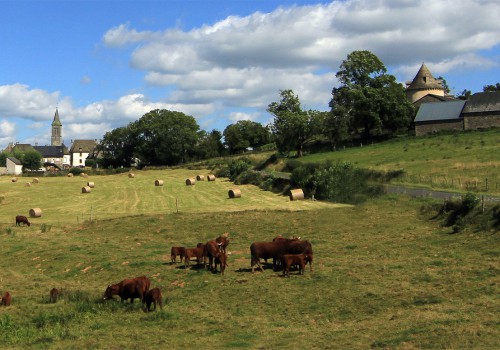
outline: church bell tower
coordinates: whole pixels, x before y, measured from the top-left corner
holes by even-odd
[[[61,146],[62,144],[62,124],[59,118],[58,109],[56,108],[54,119],[51,125],[52,125],[52,129],[51,144],[53,146]]]

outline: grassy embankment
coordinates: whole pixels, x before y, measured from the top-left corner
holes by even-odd
[[[404,170],[406,175],[393,183],[422,186],[455,191],[477,191],[487,194],[500,195],[500,133],[498,129],[493,130],[469,132],[443,135],[397,139],[382,143],[332,152],[314,154],[303,157],[301,160],[305,162],[319,162],[327,160],[335,161],[350,161],[355,167],[368,168],[382,171],[399,170]],[[486,191],[486,182],[488,182],[488,190]]]
[[[10,182],[10,178],[0,178],[0,236],[2,251],[0,258],[0,291],[10,290],[14,305],[0,309],[0,348],[83,349],[222,348],[273,349],[283,348],[334,349],[496,349],[500,347],[498,324],[499,243],[497,234],[470,234],[448,235],[438,224],[419,214],[423,199],[386,197],[354,207],[307,201],[290,202],[287,197],[274,195],[251,186],[244,186],[242,199],[226,199],[230,182],[200,183],[188,188],[183,179],[199,172],[177,170],[140,172],[134,180],[123,175],[83,178],[44,178],[30,187]],[[270,269],[250,274],[249,244],[254,241],[270,240],[278,234],[297,235],[312,242],[315,254],[314,271],[285,278]],[[229,265],[224,276],[194,268],[187,269],[169,263],[169,250],[172,245],[193,246],[223,233],[230,232]],[[100,300],[105,287],[124,278],[144,274],[152,278],[152,287],[160,287],[167,302],[162,311],[145,314],[135,305]],[[25,213],[32,207],[42,207],[43,215],[30,227],[14,227],[13,218],[18,212]],[[54,305],[47,302],[51,287],[63,288],[65,296]],[[96,186],[91,194],[80,194],[80,188],[87,181],[94,181]],[[92,223],[75,220],[81,213],[88,220],[90,206],[97,221]],[[154,187],[154,179],[164,179],[164,187]],[[180,213],[176,214],[175,197],[179,200]]]

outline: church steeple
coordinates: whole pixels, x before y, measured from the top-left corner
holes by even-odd
[[[62,124],[59,118],[58,108],[56,106],[56,109],[53,121],[51,125],[52,125],[52,129],[51,144],[53,146],[61,146],[62,144]]]

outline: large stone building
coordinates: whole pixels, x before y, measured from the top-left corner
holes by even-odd
[[[408,100],[418,109],[419,106],[424,103],[439,102],[454,100],[455,98],[446,94],[445,88],[442,80],[435,78],[425,64],[423,63],[413,80],[406,83],[406,95]]]

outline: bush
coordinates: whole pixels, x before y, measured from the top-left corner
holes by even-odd
[[[73,173],[71,174],[78,176],[76,175],[80,175],[80,174],[85,172],[85,170],[81,168],[74,167],[69,170],[69,173]]]
[[[247,158],[238,158],[240,159],[231,160],[228,165],[229,173],[231,181],[232,180],[236,179],[236,177],[242,173],[248,170],[252,167],[250,160]]]

